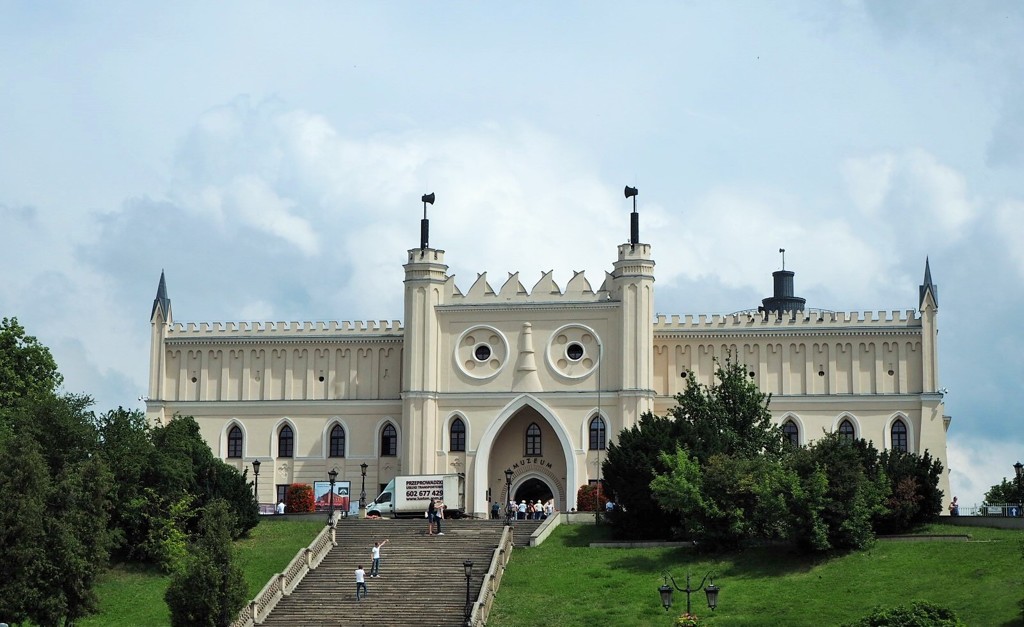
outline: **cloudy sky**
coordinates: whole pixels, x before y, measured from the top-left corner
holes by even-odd
[[[102,412],[120,405],[140,408],[147,382],[149,315],[161,270],[165,270],[176,321],[400,319],[404,250],[418,246],[421,193],[435,192],[430,244],[443,249],[463,291],[485,270],[497,287],[515,270],[528,288],[548,269],[562,285],[583,269],[596,286],[629,233],[624,184],[640,187],[641,239],[652,244],[657,265],[656,308],[661,313],[731,312],[756,306],[769,293],[781,246],[809,306],[847,311],[916,309],[926,256],[939,289],[941,377],[946,395],[953,492],[970,505],[1024,457],[1020,312],[1024,310],[1024,4],[1004,2],[603,2],[510,3],[0,2],[0,316],[14,316],[54,352],[70,391],[91,393]]]

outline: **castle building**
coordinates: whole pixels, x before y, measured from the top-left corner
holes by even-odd
[[[425,218],[420,247],[409,250],[404,268],[404,322],[176,322],[162,272],[151,315],[151,353],[147,416],[161,425],[177,414],[194,416],[214,454],[241,470],[259,459],[258,501],[271,504],[282,498],[289,484],[325,481],[332,468],[357,494],[364,481],[369,499],[395,475],[464,473],[466,510],[484,517],[492,500],[507,502],[506,469],[512,469],[512,497],[545,500],[549,495],[564,512],[575,507],[578,487],[598,480],[606,445],[645,412],[668,413],[691,371],[701,383],[712,384],[717,360],[741,362],[762,391],[771,394],[771,414],[793,443],[804,445],[827,432],[872,440],[877,447],[930,453],[946,466],[946,433],[949,423],[938,378],[937,293],[927,260],[916,311],[841,313],[806,308],[793,289],[793,271],[775,271],[775,293],[758,308],[727,315],[654,316],[655,265],[650,245],[640,242],[635,216],[629,242],[618,246],[616,259],[596,292],[581,271],[561,289],[548,272],[528,291],[515,272],[495,291],[484,272],[464,294],[448,273],[444,251],[428,246]],[[949,499],[948,472],[939,485]]]

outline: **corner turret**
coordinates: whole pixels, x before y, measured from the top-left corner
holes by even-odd
[[[924,312],[930,296],[930,306],[937,309],[937,286],[932,282],[929,259],[927,256],[926,261],[923,283],[919,288],[919,309]]]

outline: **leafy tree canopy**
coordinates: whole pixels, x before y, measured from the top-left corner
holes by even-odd
[[[11,406],[20,399],[34,395],[55,393],[64,380],[57,370],[56,363],[47,347],[43,345],[34,337],[27,334],[16,318],[4,318],[0,322],[0,409]]]

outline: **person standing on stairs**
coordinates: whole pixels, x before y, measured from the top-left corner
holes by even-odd
[[[370,573],[370,578],[376,578],[379,576],[380,562],[380,550],[382,546],[388,542],[388,538],[380,542],[375,542],[371,550],[372,563]]]
[[[367,588],[365,582],[365,572],[361,564],[355,571],[356,591],[356,598],[358,602],[361,598],[360,595],[360,591],[362,591],[364,597],[368,595]]]

